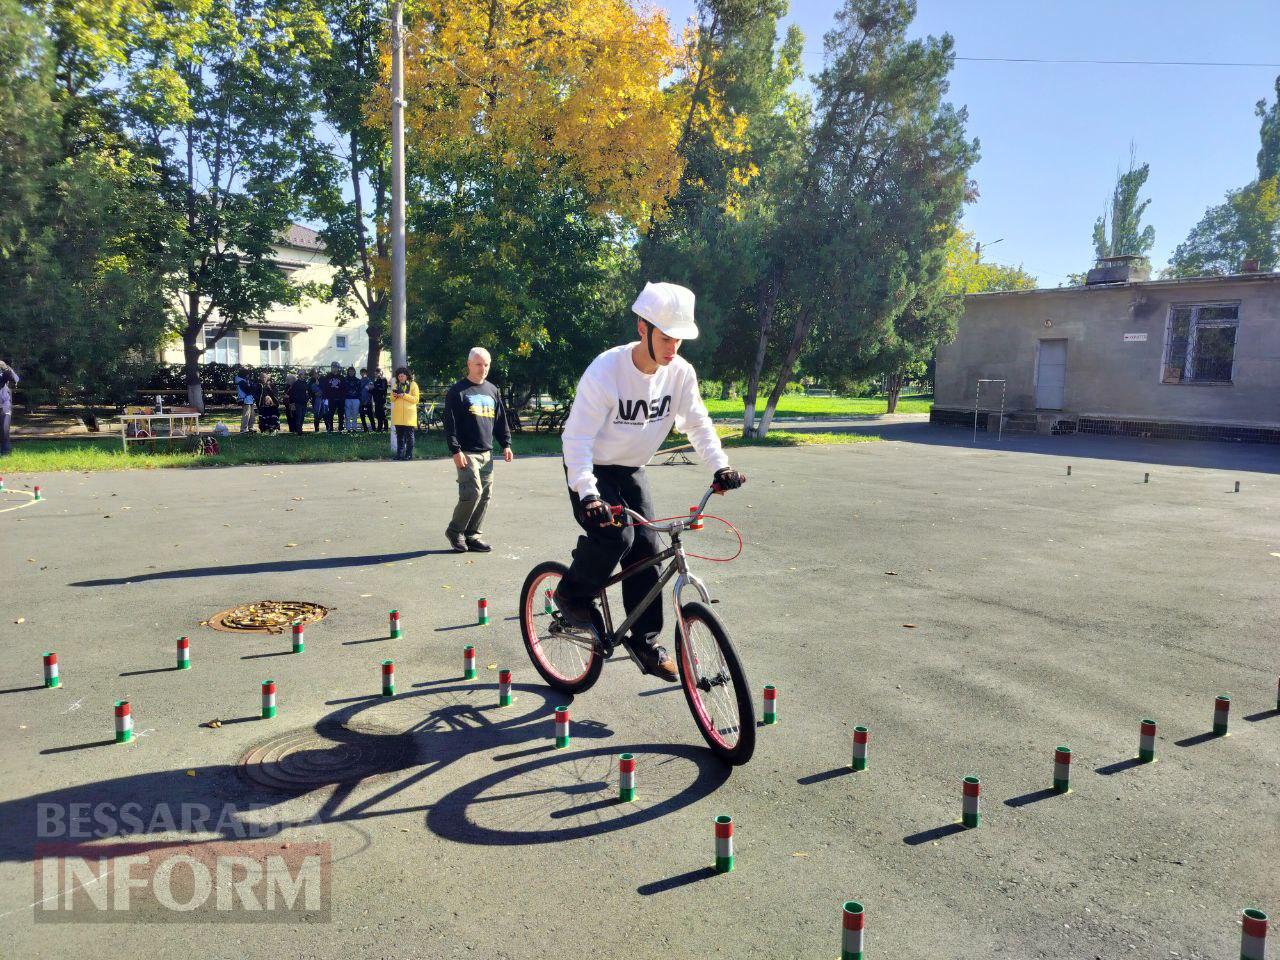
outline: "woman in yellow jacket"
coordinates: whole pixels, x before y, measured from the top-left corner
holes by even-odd
[[[417,411],[420,393],[419,388],[407,367],[400,367],[395,372],[395,381],[392,393],[392,413],[391,420],[396,436],[396,460],[409,460],[413,458],[415,432],[417,424]]]

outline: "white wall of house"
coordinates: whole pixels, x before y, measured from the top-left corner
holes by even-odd
[[[367,328],[360,305],[353,302],[357,318],[340,325],[337,305],[308,298],[295,307],[276,307],[268,311],[264,319],[222,338],[204,354],[203,362],[241,363],[252,366],[283,365],[326,367],[333,361],[359,369],[366,364],[368,352]],[[274,246],[277,263],[297,283],[318,282],[327,285],[335,272],[313,231],[294,226],[288,239]],[[161,351],[161,361],[177,364],[184,362],[181,341],[176,339]],[[215,313],[206,327],[207,331],[217,327]]]

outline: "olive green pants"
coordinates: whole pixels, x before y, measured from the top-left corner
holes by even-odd
[[[483,521],[491,498],[493,474],[493,456],[491,452],[477,453],[467,452],[468,466],[457,469],[457,477],[459,496],[448,530],[450,534],[460,533],[468,539],[481,535]]]

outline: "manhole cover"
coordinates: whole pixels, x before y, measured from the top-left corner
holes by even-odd
[[[239,770],[246,779],[258,786],[289,793],[303,793],[326,786],[357,781],[406,768],[414,763],[416,749],[411,738],[400,736],[373,736],[342,731],[343,740],[335,740],[311,728],[281,735],[252,748],[239,760]]]
[[[222,632],[265,632],[275,634],[284,632],[295,622],[311,623],[322,620],[331,610],[319,604],[299,601],[264,600],[241,605],[218,613],[208,619],[204,624]]]

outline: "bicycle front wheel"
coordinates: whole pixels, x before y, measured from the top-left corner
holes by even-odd
[[[756,723],[753,703],[745,672],[723,625],[707,606],[699,602],[687,602],[681,608],[675,638],[677,657],[685,697],[700,732],[713,751],[728,764],[741,766],[750,760],[755,749]]]
[[[522,637],[532,663],[546,682],[558,691],[573,694],[584,692],[598,681],[603,665],[603,658],[596,652],[594,638],[587,632],[566,627],[551,597],[568,569],[563,563],[548,560],[534,568],[529,574],[521,590],[519,605]]]

